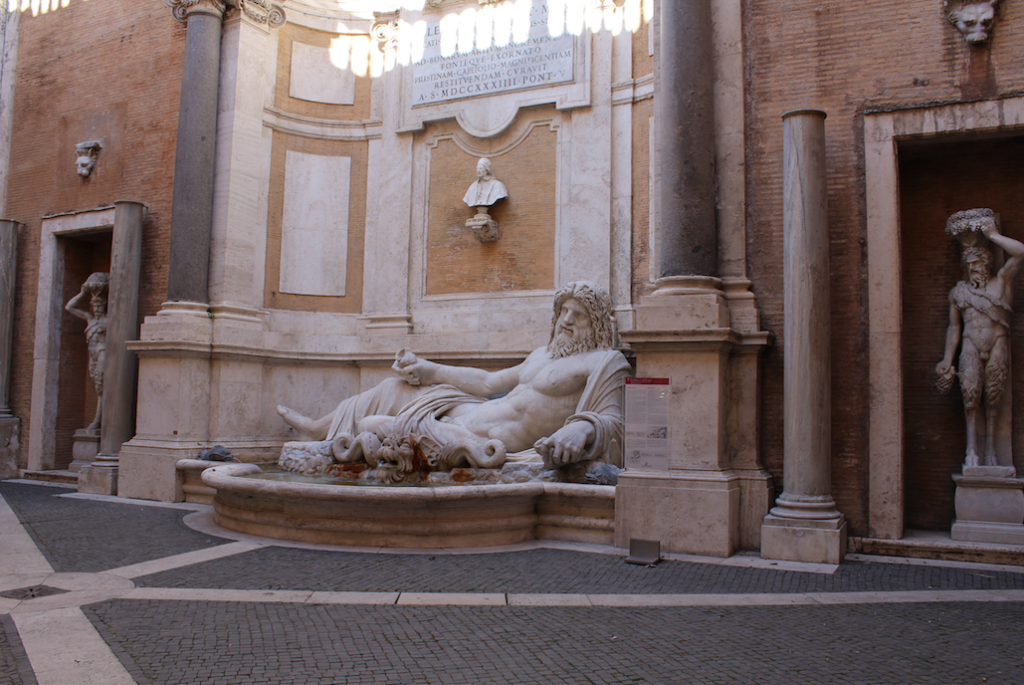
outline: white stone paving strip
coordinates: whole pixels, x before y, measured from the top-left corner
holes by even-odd
[[[0,550],[4,550],[0,557],[0,576],[29,574],[52,573],[53,569],[42,553],[38,549],[30,536],[21,525],[16,515],[4,499],[0,496]]]
[[[129,578],[136,578],[160,572],[235,555],[255,550],[265,546],[248,542],[234,542],[218,546],[170,556],[108,570],[103,573]]]
[[[744,606],[778,606],[966,602],[1024,602],[1024,590],[989,590],[873,592],[714,594],[539,594],[390,592],[326,592],[247,590],[191,588],[146,588],[134,588],[120,597],[129,600],[149,600],[347,605],[444,606],[599,607],[644,608]]]
[[[75,606],[51,611],[12,615],[15,624],[39,685],[134,685],[134,681],[80,609]]]
[[[86,592],[76,598],[73,590],[66,595],[58,595],[25,601],[7,600],[0,607],[0,611],[11,614],[27,656],[39,685],[135,685],[133,680],[80,609],[76,606],[47,609],[54,602],[71,600],[82,604],[98,600],[95,593]],[[56,574],[23,527],[5,500],[0,498],[0,582],[7,590],[45,583],[55,579],[68,582],[51,582],[53,586],[70,585],[67,589],[74,590],[80,574]]]

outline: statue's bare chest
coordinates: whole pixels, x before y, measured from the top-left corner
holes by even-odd
[[[548,359],[539,360],[534,364],[530,364],[524,371],[521,377],[523,384],[528,386],[533,390],[542,394],[554,397],[561,397],[571,395],[577,395],[582,392],[585,387],[589,373],[587,367],[578,356],[552,360]]]

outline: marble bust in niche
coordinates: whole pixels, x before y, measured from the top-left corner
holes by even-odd
[[[493,176],[490,159],[482,158],[477,163],[477,179],[468,189],[463,199],[465,204],[476,209],[476,215],[467,221],[466,225],[481,242],[492,242],[498,240],[500,235],[498,223],[489,216],[489,208],[500,200],[508,197],[508,193],[504,184]]]

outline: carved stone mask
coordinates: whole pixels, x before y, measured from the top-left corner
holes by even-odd
[[[91,141],[86,141],[76,144],[76,168],[78,175],[84,178],[88,177],[95,167],[98,155],[103,146],[102,141],[96,140]]]
[[[76,162],[77,172],[81,177],[88,177],[95,166],[95,159],[89,155],[81,155],[77,157]]]
[[[989,39],[995,22],[997,0],[983,2],[947,2],[948,14],[948,19],[963,35],[966,41],[971,44],[983,43]]]

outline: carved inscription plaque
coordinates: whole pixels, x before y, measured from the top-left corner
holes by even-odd
[[[489,48],[467,52],[456,51],[449,56],[442,55],[442,43],[451,39],[442,37],[443,32],[456,29],[439,20],[428,23],[422,59],[412,65],[413,81],[413,107],[464,98],[491,95],[510,91],[538,88],[573,81],[574,36],[568,33],[553,38],[549,33],[547,3],[537,3],[532,6],[528,36],[526,42],[515,42],[514,37],[501,47],[493,43],[501,42],[497,35]],[[470,30],[464,25],[457,27],[459,31]]]

